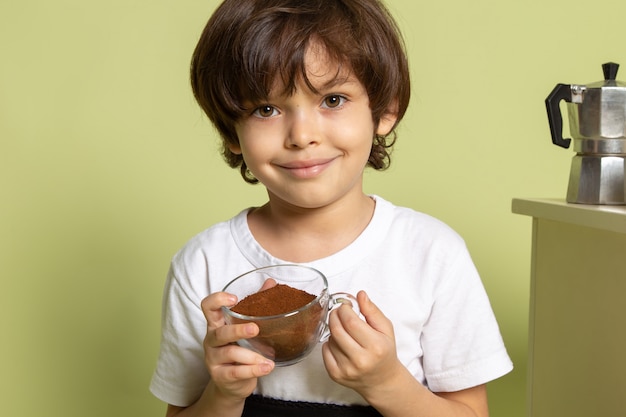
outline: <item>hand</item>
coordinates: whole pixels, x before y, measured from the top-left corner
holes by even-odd
[[[330,339],[323,347],[323,356],[325,365],[330,377],[336,382],[353,389],[358,392],[367,400],[369,394],[393,380],[399,370],[404,368],[397,358],[395,339],[392,323],[368,297],[364,291],[360,291],[357,296],[360,309],[366,321],[361,320],[349,306],[342,306],[331,313],[329,320],[331,335]]]
[[[219,292],[208,296],[202,301],[201,306],[207,321],[207,333],[204,341],[205,363],[211,377],[211,381],[220,392],[227,396],[244,399],[252,393],[256,386],[258,377],[269,374],[274,369],[274,363],[253,351],[239,346],[234,343],[238,340],[256,336],[259,330],[257,324],[249,323],[226,326],[221,308],[223,306],[233,306],[237,301],[235,296],[223,292]]]

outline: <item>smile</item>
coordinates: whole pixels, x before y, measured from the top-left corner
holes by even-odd
[[[292,161],[292,162],[276,164],[275,165],[284,170],[294,177],[305,179],[315,177],[328,168],[335,159],[336,158],[329,158],[325,159],[321,159],[301,161]]]

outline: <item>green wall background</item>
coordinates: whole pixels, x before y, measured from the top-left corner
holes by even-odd
[[[170,257],[191,235],[264,199],[263,189],[246,184],[219,159],[216,135],[192,99],[187,76],[189,57],[202,28],[218,1],[126,0],[95,1],[81,0],[0,1],[0,335],[0,400],[3,416],[164,416],[164,405],[150,396],[147,388],[158,349],[161,290]],[[543,101],[556,83],[587,83],[602,79],[601,64],[610,60],[626,64],[625,2],[600,0],[592,4],[584,0],[466,1],[391,0],[387,2],[403,28],[410,53],[413,79],[413,101],[402,126],[392,168],[385,173],[367,172],[367,191],[442,218],[465,237],[484,280],[515,366],[515,372],[489,385],[493,417],[525,416],[527,328],[531,219],[511,214],[510,203],[513,197],[564,197],[572,152],[551,145]]]

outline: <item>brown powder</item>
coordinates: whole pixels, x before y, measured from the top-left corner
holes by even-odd
[[[246,297],[233,307],[232,310],[240,314],[251,316],[269,316],[287,313],[295,310],[311,302],[316,296],[284,284],[278,284],[273,287],[250,295]]]
[[[257,337],[248,340],[248,342],[267,357],[282,362],[296,360],[317,344],[322,323],[323,308],[318,302],[309,308],[294,315],[273,319],[253,321],[259,326],[259,333]],[[301,290],[282,284],[249,295],[230,309],[238,313],[251,316],[270,316],[284,314],[298,309],[306,305],[317,297]],[[234,321],[242,323],[248,320],[235,319]]]

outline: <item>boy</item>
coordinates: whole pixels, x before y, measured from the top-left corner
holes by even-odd
[[[461,237],[437,220],[362,192],[364,168],[385,169],[397,124],[402,119],[409,101],[409,74],[402,42],[394,21],[379,0],[226,0],[211,17],[194,52],[191,71],[192,85],[197,100],[224,139],[223,155],[230,166],[238,168],[246,182],[259,182],[267,189],[268,203],[245,210],[227,222],[220,223],[197,235],[173,258],[165,289],[161,353],[151,386],[152,392],[168,404],[167,416],[355,416],[359,415],[408,416],[488,416],[485,383],[509,372],[512,367],[482,284]],[[259,330],[254,324],[225,325],[220,308],[238,302],[233,296],[219,291],[233,278],[253,268],[282,263],[303,263],[322,271],[328,278],[330,292],[356,292],[363,321],[350,308],[342,307],[332,313],[329,322],[332,337],[297,365],[279,368],[263,357],[234,343],[239,339],[254,336]]]

